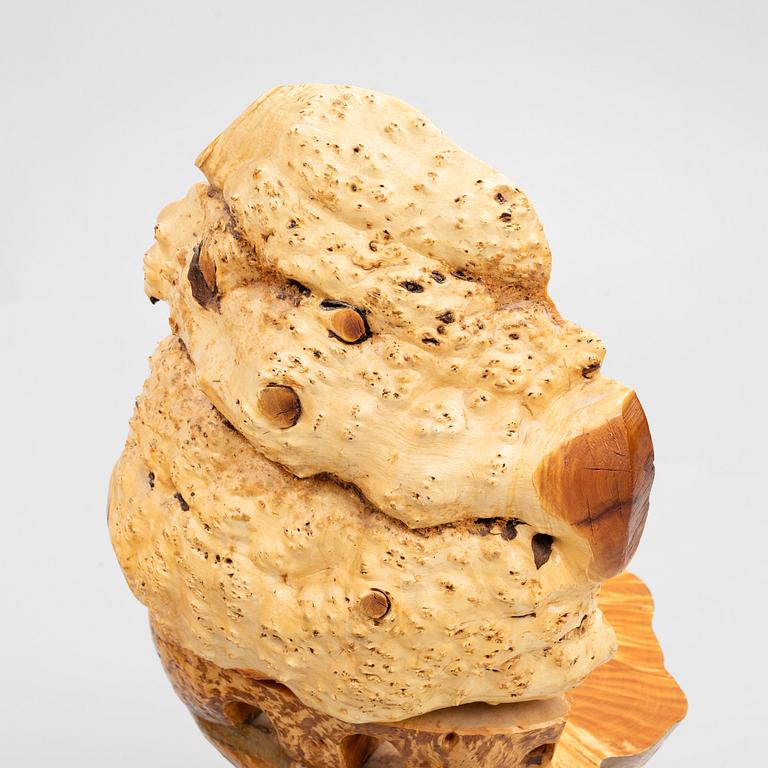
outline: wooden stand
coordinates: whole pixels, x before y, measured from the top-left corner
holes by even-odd
[[[681,689],[664,668],[662,651],[652,629],[653,601],[649,590],[640,579],[628,572],[608,580],[602,587],[600,606],[617,635],[620,650],[611,661],[594,671],[579,687],[568,693],[571,707],[566,726],[557,746],[552,763],[553,768],[636,768],[645,764],[687,712],[687,700]]]
[[[180,648],[154,628],[159,655],[179,697],[187,704],[205,735],[237,768],[426,768],[524,768],[531,765],[563,768],[634,768],[645,764],[688,709],[685,696],[663,667],[663,656],[651,628],[653,605],[649,591],[637,577],[624,573],[605,583],[599,604],[618,635],[619,651],[612,661],[594,671],[580,687],[557,699],[495,706],[472,704],[430,713],[396,723],[348,724],[305,707],[286,687],[241,670],[224,670]]]

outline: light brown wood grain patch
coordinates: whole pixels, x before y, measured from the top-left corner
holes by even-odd
[[[534,478],[535,487],[545,509],[570,523],[589,543],[593,555],[589,574],[597,580],[603,580],[623,571],[636,549],[645,523],[654,473],[652,442],[644,412],[635,394],[631,392],[624,401],[620,413],[603,424],[572,439],[545,457],[537,468]]]

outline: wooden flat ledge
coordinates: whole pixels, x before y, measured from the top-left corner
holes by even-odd
[[[637,577],[625,572],[604,583],[599,605],[618,636],[619,651],[611,661],[594,671],[579,687],[568,693],[571,710],[552,762],[553,768],[636,768],[645,764],[687,712],[687,700],[681,689],[664,668],[663,653],[652,629],[653,599],[646,585]]]

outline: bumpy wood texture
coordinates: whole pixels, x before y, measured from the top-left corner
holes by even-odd
[[[512,768],[539,765],[555,768],[636,768],[644,764],[685,714],[687,701],[664,667],[662,655],[651,628],[652,599],[640,579],[625,573],[606,583],[599,603],[615,626],[620,643],[617,657],[591,674],[580,687],[568,693],[570,712],[562,698],[493,707],[479,703],[438,711],[396,723],[348,724],[307,708],[283,686],[241,670],[222,670],[155,633],[159,654],[177,693],[187,704],[207,738],[239,768],[279,768],[296,764],[316,768],[405,768],[409,766]]]
[[[369,505],[358,494],[327,477],[300,479],[268,460],[222,418],[196,384],[194,366],[179,341],[168,338],[152,358],[152,373],[138,402],[129,440],[113,476],[110,521],[114,546],[132,590],[148,607],[153,619],[188,649],[222,667],[258,670],[289,687],[307,706],[347,721],[395,720],[471,701],[498,703],[551,696],[576,684],[615,651],[614,634],[596,607],[597,585],[587,576],[582,538],[563,529],[554,537],[519,519],[479,518],[415,531]]]
[[[436,711],[395,723],[349,724],[306,707],[285,687],[242,670],[224,670],[182,649],[155,631],[155,641],[162,661],[176,691],[192,712],[206,735],[240,768],[254,764],[254,759],[282,761],[270,741],[276,739],[290,759],[310,768],[360,768],[386,742],[394,754],[386,759],[386,750],[380,750],[378,760],[388,759],[393,765],[442,766],[449,768],[469,768],[481,765],[498,768],[538,765],[546,754],[551,754],[563,728],[568,707],[563,696],[540,701],[495,706],[477,703]]]
[[[329,728],[332,759],[389,761],[386,754],[368,755],[375,723],[409,722],[411,730],[391,738],[429,764],[466,761],[544,763],[554,721],[520,719],[576,685],[616,652],[615,636],[596,603],[601,581],[623,571],[642,534],[653,475],[653,450],[645,416],[633,390],[600,374],[604,348],[594,334],[561,317],[547,292],[551,256],[541,225],[524,193],[501,174],[461,150],[415,109],[384,95],[345,86],[279,87],[254,103],[201,154],[197,161],[207,180],[161,213],[144,267],[148,297],[168,302],[172,335],[158,349],[110,487],[109,521],[114,547],[132,591],[147,605],[158,635],[221,686],[247,675],[262,707]],[[244,737],[232,716],[249,712],[237,706],[209,720],[203,693],[196,700],[208,734],[234,750]],[[434,711],[472,713],[470,733],[437,728]],[[492,737],[476,718],[493,703],[511,715]],[[180,660],[173,669],[197,667]]]

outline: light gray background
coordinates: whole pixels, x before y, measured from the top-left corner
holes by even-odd
[[[199,178],[193,157],[251,101],[275,84],[307,81],[348,82],[391,93],[421,108],[458,143],[500,169],[526,190],[543,220],[555,258],[551,291],[563,314],[601,333],[609,352],[604,371],[636,387],[649,416],[656,443],[657,477],[646,535],[632,568],[652,586],[657,602],[656,626],[670,668],[690,698],[690,714],[651,764],[655,767],[759,765],[766,720],[764,655],[766,622],[766,359],[765,324],[767,215],[766,4],[758,2],[385,2],[25,3],[4,1],[0,7],[1,146],[0,313],[2,499],[0,576],[2,586],[0,764],[10,766],[211,767],[226,764],[204,741],[166,683],[149,641],[144,610],[128,592],[111,552],[105,524],[106,487],[152,348],[167,331],[165,305],[151,306],[142,293],[141,262],[158,210]]]

